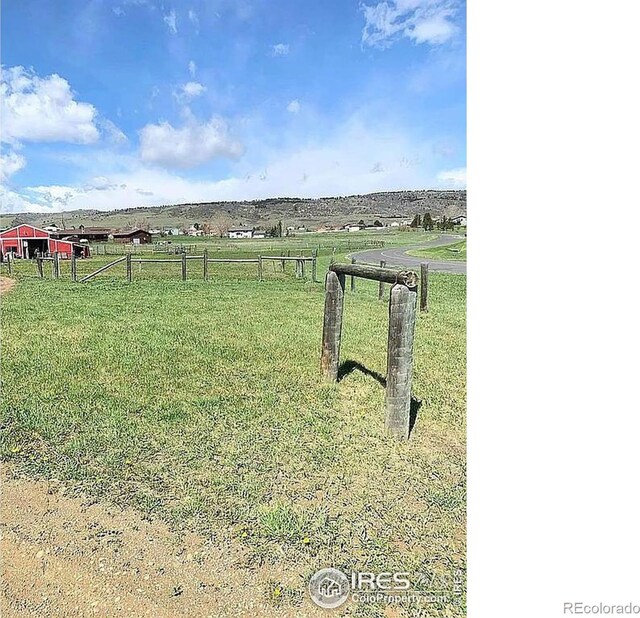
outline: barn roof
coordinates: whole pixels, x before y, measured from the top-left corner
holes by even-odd
[[[124,237],[132,235],[141,232],[145,234],[149,234],[149,232],[140,228],[136,228],[136,229],[118,232],[113,234],[114,237]]]

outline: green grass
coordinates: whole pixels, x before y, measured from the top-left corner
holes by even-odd
[[[318,373],[324,292],[322,285],[295,280],[289,272],[260,283],[240,271],[224,271],[213,281],[179,281],[179,265],[174,279],[146,277],[127,285],[121,272],[83,285],[19,275],[19,285],[3,299],[1,455],[20,472],[34,477],[67,479],[80,491],[159,516],[175,527],[242,544],[248,551],[248,564],[272,562],[306,580],[317,569],[329,565],[348,570],[420,571],[451,579],[465,565],[465,277],[433,273],[430,280],[430,312],[417,320],[413,393],[422,402],[410,442],[398,443],[383,435],[384,390],[376,380],[356,370],[337,385],[323,384]],[[384,376],[386,361],[387,304],[376,300],[377,283],[360,281],[357,294],[347,292],[341,361],[353,360]],[[378,606],[362,606],[353,615],[381,615]],[[464,616],[464,607],[449,606],[453,616]],[[447,608],[438,604],[430,606],[437,616]],[[279,603],[298,594],[292,589]]]
[[[466,240],[452,244],[432,248],[412,250],[408,251],[408,254],[418,257],[436,260],[455,260],[466,261],[467,257],[467,247]]]

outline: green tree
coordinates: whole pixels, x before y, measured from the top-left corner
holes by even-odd
[[[416,229],[421,226],[421,218],[419,214],[416,214],[413,219],[410,225],[410,227]]]
[[[434,222],[430,213],[427,212],[424,216],[423,219],[423,226],[425,230],[433,231],[434,227]]]

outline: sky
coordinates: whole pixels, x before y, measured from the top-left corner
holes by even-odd
[[[462,0],[313,1],[297,0],[4,0],[2,4],[1,162],[0,191],[3,212],[54,212],[79,208],[111,209],[164,204],[289,196],[319,197],[404,189],[465,188],[466,177],[466,6]]]

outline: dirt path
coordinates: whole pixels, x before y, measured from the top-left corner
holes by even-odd
[[[0,295],[4,294],[11,290],[14,285],[15,285],[16,281],[10,278],[0,276]]]
[[[274,578],[280,582],[287,575],[273,567],[252,570],[241,566],[244,557],[242,547],[213,545],[195,534],[180,539],[161,522],[144,520],[139,513],[65,495],[66,485],[55,481],[35,481],[14,477],[6,465],[1,478],[0,527],[1,576],[0,613],[3,618],[29,616],[48,617],[122,616],[139,618],[212,617],[307,617],[323,615],[305,596],[299,606],[278,607],[266,597],[264,582]],[[293,585],[301,586],[292,573]]]

